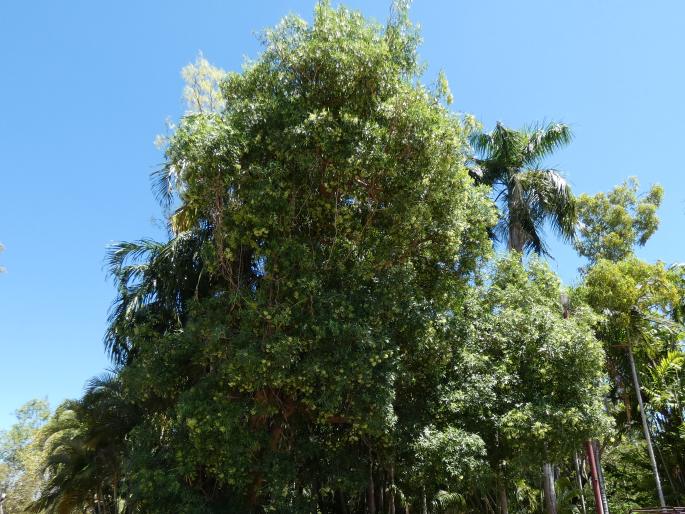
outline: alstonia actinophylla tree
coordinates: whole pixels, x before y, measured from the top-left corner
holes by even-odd
[[[437,408],[439,382],[455,350],[449,319],[459,312],[464,290],[479,260],[491,250],[487,232],[496,219],[486,191],[472,184],[464,164],[470,124],[446,110],[447,88],[441,80],[434,90],[420,85],[416,51],[418,37],[402,6],[396,7],[386,27],[366,22],[360,14],[319,4],[311,24],[291,16],[265,34],[262,56],[220,81],[219,109],[197,109],[183,117],[168,142],[162,188],[172,194],[171,242],[120,245],[111,256],[122,289],[107,341],[112,352],[125,366],[121,375],[135,398],[148,409],[144,421],[131,434],[131,494],[145,512],[236,512],[265,509],[288,512],[387,510],[392,502],[420,502],[420,474],[412,475]],[[464,435],[466,442],[448,472],[466,481],[483,449],[478,438]],[[381,497],[395,479],[405,496]],[[453,430],[449,444],[458,444],[461,432]]]

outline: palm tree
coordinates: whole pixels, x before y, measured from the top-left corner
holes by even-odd
[[[472,160],[471,174],[477,182],[492,186],[501,212],[494,236],[501,241],[506,241],[508,248],[522,253],[533,251],[538,254],[548,254],[543,238],[544,223],[549,223],[560,236],[567,240],[573,238],[576,219],[575,199],[567,182],[557,170],[540,166],[543,160],[557,149],[566,145],[571,141],[572,135],[568,126],[558,123],[516,131],[498,123],[491,133],[479,133],[471,136],[471,144],[476,153]]]
[[[165,243],[148,240],[132,242],[119,242],[110,247],[108,257],[109,272],[118,287],[118,296],[111,309],[105,341],[106,348],[117,365],[128,364],[137,351],[132,337],[135,327],[145,323],[152,324],[157,332],[162,333],[181,328],[187,315],[188,300],[205,296],[215,281],[210,273],[205,270],[203,255],[206,251],[209,234],[209,229],[197,229],[179,233]]]
[[[82,400],[64,402],[43,432],[46,453],[44,470],[47,480],[37,500],[30,505],[28,510],[32,512],[73,512],[88,509],[99,514],[119,514],[123,471],[125,440],[126,436],[139,420],[138,408],[124,398],[122,383],[116,374],[108,373],[91,381]]]

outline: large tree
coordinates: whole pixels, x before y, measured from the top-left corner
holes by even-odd
[[[477,182],[491,186],[500,209],[500,217],[495,233],[499,240],[506,242],[508,248],[522,253],[532,251],[538,254],[547,254],[544,232],[545,225],[549,224],[562,238],[569,240],[573,237],[576,219],[575,199],[567,182],[558,170],[544,167],[543,163],[555,150],[568,144],[571,140],[571,131],[567,125],[557,123],[516,131],[498,123],[492,132],[474,134],[470,139],[475,153],[471,173]]]
[[[170,194],[172,240],[165,243],[120,244],[112,253],[112,265],[121,290],[108,338],[109,347],[124,367],[120,375],[137,404],[146,406],[145,416],[129,435],[132,500],[145,512],[250,510],[356,512],[421,503],[438,447],[464,443],[443,467],[467,481],[483,454],[476,435],[452,431],[431,437],[439,383],[456,345],[443,326],[447,317],[458,310],[478,262],[489,253],[488,228],[496,221],[486,188],[474,187],[465,165],[469,128],[446,108],[443,90],[431,91],[418,83],[417,35],[399,4],[385,27],[367,22],[357,12],[317,5],[312,25],[292,16],[264,35],[265,52],[241,73],[229,73],[221,82],[220,100],[209,102],[200,94],[167,143],[161,190]],[[457,468],[468,457],[475,465]]]

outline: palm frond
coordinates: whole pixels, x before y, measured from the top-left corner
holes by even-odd
[[[523,151],[523,163],[529,166],[538,166],[541,161],[550,155],[555,151],[571,143],[573,137],[572,132],[569,126],[561,123],[551,123],[545,126],[532,128],[527,131],[528,142]]]
[[[151,324],[161,333],[180,327],[186,317],[188,301],[209,289],[212,283],[210,273],[204,273],[203,249],[210,237],[208,229],[180,232],[166,243],[149,240],[117,243],[111,246],[108,255],[109,272],[116,282],[119,293],[110,310],[108,327],[105,337],[105,347],[116,364],[123,364],[132,357],[134,327],[144,323]]]
[[[577,215],[576,201],[571,189],[564,177],[555,169],[533,169],[522,173],[522,179],[528,192],[530,202],[540,218],[548,221],[559,237],[566,241],[572,240],[575,234]]]
[[[168,209],[172,205],[175,196],[180,190],[180,182],[176,167],[172,163],[168,163],[152,173],[151,177],[153,193],[164,209]]]

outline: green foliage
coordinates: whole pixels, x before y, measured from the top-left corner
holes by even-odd
[[[512,497],[512,509],[530,504],[525,488],[538,483],[539,471],[531,475],[530,470],[540,470],[543,462],[568,462],[583,441],[610,432],[611,422],[604,411],[603,396],[605,377],[602,364],[604,357],[601,345],[594,337],[592,328],[597,318],[581,300],[575,300],[571,316],[564,318],[560,302],[563,290],[558,279],[543,262],[534,259],[526,268],[515,253],[495,263],[483,286],[472,289],[460,335],[468,340],[468,351],[461,354],[455,364],[455,376],[445,388],[443,402],[456,422],[479,435],[485,442],[491,471],[507,482],[507,489],[518,492]]]
[[[7,494],[7,500],[3,505],[6,514],[24,512],[24,508],[34,497],[41,486],[42,478],[39,470],[41,455],[40,447],[36,442],[36,438],[50,414],[49,404],[44,400],[31,400],[15,411],[17,422],[7,431],[0,432],[0,492]]]
[[[183,94],[189,113],[220,112],[225,108],[225,103],[219,91],[219,85],[226,76],[226,72],[211,65],[200,52],[195,63],[190,64],[183,68],[181,74],[186,84]]]
[[[630,431],[613,444],[608,446],[604,454],[602,462],[605,476],[610,512],[627,512],[632,509],[648,506],[659,505],[654,488],[652,472],[647,455],[646,445],[643,436],[638,432]]]
[[[639,183],[635,177],[631,178],[608,193],[598,193],[594,195],[582,194],[578,199],[578,212],[579,220],[578,237],[573,244],[580,255],[585,257],[592,263],[604,259],[616,262],[631,255],[635,246],[643,246],[658,228],[659,221],[656,212],[660,205],[663,197],[663,187],[654,184],[644,196],[638,195]]]
[[[597,328],[602,340],[610,344],[624,344],[631,342],[653,357],[660,352],[674,347],[678,340],[682,329],[681,325],[672,321],[674,313],[682,303],[683,293],[681,278],[676,270],[666,268],[663,263],[649,264],[632,256],[617,262],[599,260],[586,274],[581,293],[596,311],[604,315],[604,319]]]
[[[61,405],[33,442],[42,446],[45,454],[42,464],[42,474],[46,479],[41,488],[39,497],[28,506],[29,512],[52,512],[63,513],[92,511],[118,514],[122,495],[124,440],[132,425],[138,421],[137,409],[123,398],[122,383],[116,375],[105,375],[91,381],[83,398],[77,401],[68,401]]]

